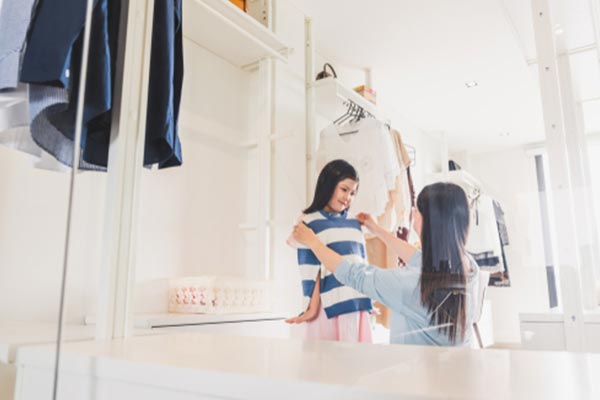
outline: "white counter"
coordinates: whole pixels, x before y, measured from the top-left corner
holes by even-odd
[[[55,343],[57,336],[57,324],[34,323],[20,322],[2,322],[0,325],[0,400],[12,400],[13,396],[16,376],[16,369],[13,364],[15,360],[17,350],[19,346],[38,344],[46,344]],[[94,336],[94,331],[93,327],[85,326],[77,326],[67,325],[63,331],[63,336],[64,340],[91,340]]]
[[[20,346],[30,344],[45,344],[55,342],[57,338],[58,324],[53,324],[21,322],[3,322],[0,326],[0,363],[11,364],[15,359],[16,349]],[[73,340],[89,340],[94,338],[94,327],[79,325],[66,325],[63,331],[63,338],[68,341]]]
[[[87,342],[67,343],[64,347],[60,392],[63,400],[78,399],[111,400],[136,398],[180,400],[199,399],[328,399],[389,399],[393,398],[424,399],[460,398],[477,399],[600,399],[600,355],[498,350],[477,350],[408,346],[392,346],[303,341],[184,333],[156,336],[140,337],[103,343]],[[19,367],[18,400],[46,400],[50,392],[53,352],[51,347],[19,348],[17,363]]]

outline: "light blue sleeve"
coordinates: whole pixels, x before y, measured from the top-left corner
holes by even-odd
[[[378,301],[395,310],[402,309],[405,289],[413,291],[415,287],[415,277],[417,273],[413,268],[420,265],[421,255],[419,251],[409,260],[407,268],[401,268],[385,269],[361,263],[345,260],[340,263],[336,269],[335,274],[336,279],[345,285],[353,288],[374,300]]]

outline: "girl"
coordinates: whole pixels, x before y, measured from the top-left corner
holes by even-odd
[[[478,288],[478,268],[476,263],[464,249],[469,227],[469,208],[466,195],[459,186],[448,183],[437,183],[424,188],[418,196],[413,228],[421,236],[422,251],[378,226],[368,214],[360,214],[356,217],[371,231],[380,238],[403,260],[408,260],[406,268],[383,269],[358,262],[347,260],[323,244],[310,227],[300,224],[295,225],[293,237],[299,242],[308,246],[327,269],[331,271],[340,282],[353,288],[388,306],[393,312],[391,323],[391,343],[449,346],[470,346],[475,299]]]
[[[343,286],[333,274],[321,267],[321,263],[312,251],[301,245],[298,249],[298,260],[302,282],[302,287],[306,305],[304,313],[297,317],[288,319],[287,323],[306,323],[306,339],[313,339],[358,342],[371,342],[371,330],[368,313],[372,310],[371,300],[350,287]],[[327,164],[319,175],[312,204],[305,210],[302,220],[319,238],[319,242],[350,262],[365,263],[365,248],[364,237],[359,220],[348,217],[348,211],[358,188],[359,178],[354,168],[344,160],[334,160]]]

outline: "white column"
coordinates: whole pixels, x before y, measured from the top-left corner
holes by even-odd
[[[258,214],[258,221],[259,267],[263,272],[263,278],[269,280],[271,277],[270,252],[271,245],[270,234],[271,207],[272,157],[272,149],[271,136],[274,134],[273,129],[274,123],[273,100],[273,61],[270,59],[264,59],[259,62],[258,70],[259,76],[259,94],[258,99],[260,106],[258,112],[258,145],[257,149],[258,155],[258,203],[259,207]]]
[[[311,18],[305,18],[305,65],[306,87],[306,142],[307,172],[306,199],[311,199],[313,196],[313,191],[316,184],[316,154],[319,144],[319,138],[316,129],[316,107],[315,92],[312,88],[312,83],[315,76],[315,63],[314,30]]]
[[[140,174],[143,164],[146,116],[154,3],[141,0],[122,1],[122,11],[120,27],[119,49],[111,132],[107,187],[106,210],[103,243],[103,260],[100,280],[96,335],[98,339],[105,339],[130,336],[132,327],[131,318],[132,299],[135,281],[135,265],[136,225],[139,197]]]
[[[598,62],[600,62],[600,0],[589,0],[591,16],[594,30],[595,38],[596,49]]]
[[[590,200],[592,198],[587,145],[582,123],[578,120],[580,115],[577,111],[577,104],[573,90],[569,58],[566,54],[558,57],[559,75],[567,146],[573,195],[576,202],[575,212],[577,239],[581,264],[581,278],[583,305],[585,309],[589,310],[597,308],[597,302],[595,285],[596,281],[594,269],[597,261],[595,252],[594,233],[596,229],[593,205]]]
[[[372,69],[370,68],[366,68],[365,71],[365,85],[371,88],[374,88],[373,76]]]
[[[564,315],[564,326],[567,351],[583,351],[584,346],[580,276],[580,264],[577,240],[577,234],[569,159],[561,96],[560,84],[553,30],[548,0],[532,0],[532,12],[537,54],[542,104],[543,109],[546,139],[551,177],[551,187],[553,196],[557,234],[558,264],[560,273],[561,303]]]

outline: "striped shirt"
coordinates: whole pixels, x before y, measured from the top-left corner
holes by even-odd
[[[342,285],[320,262],[314,253],[306,247],[300,246],[298,250],[298,261],[302,283],[303,294],[306,308],[313,292],[318,274],[321,274],[320,295],[323,307],[328,318],[348,313],[372,310],[372,302],[369,298],[349,287]],[[349,261],[362,263],[366,262],[366,254],[364,236],[358,220],[351,218],[347,218],[347,210],[340,214],[331,214],[324,211],[318,211],[304,216],[303,220],[317,235],[325,245]]]

